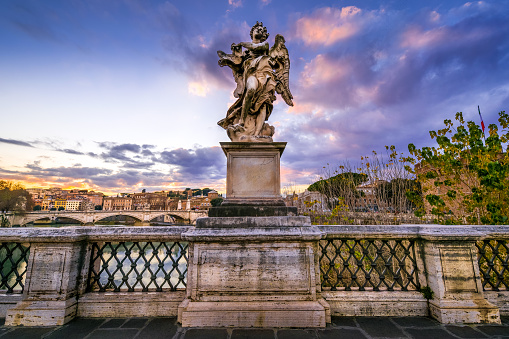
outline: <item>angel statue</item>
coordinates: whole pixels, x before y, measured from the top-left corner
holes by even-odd
[[[243,42],[231,45],[232,54],[227,54],[221,50],[217,52],[220,59],[218,63],[221,67],[226,66],[231,68],[237,86],[233,94],[237,101],[228,109],[226,117],[217,123],[225,129],[231,141],[256,142],[272,142],[272,137],[274,133],[274,127],[266,123],[273,109],[273,103],[276,99],[275,92],[281,95],[288,105],[293,106],[292,97],[289,87],[289,71],[290,65],[289,54],[285,44],[285,38],[281,35],[276,35],[274,46],[270,49],[267,40],[269,34],[261,21],[256,23],[249,32],[253,42]]]

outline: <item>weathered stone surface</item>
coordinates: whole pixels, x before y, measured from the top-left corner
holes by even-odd
[[[121,292],[87,293],[79,299],[77,316],[82,317],[145,317],[160,317],[177,316],[177,306],[185,299],[185,291],[175,291],[166,293],[154,292]]]
[[[367,291],[322,291],[322,295],[329,305],[333,316],[421,316],[427,316],[428,310],[427,302],[420,292],[414,291],[381,291],[377,292]]]
[[[298,227],[311,226],[310,218],[305,216],[289,216],[267,217],[254,217],[246,216],[244,217],[212,218],[198,218],[196,225],[196,229],[207,228],[255,228],[278,227]]]
[[[197,302],[190,301],[183,305],[179,319],[183,327],[273,327],[277,328],[284,327],[325,327],[326,322],[325,313],[323,306],[316,302],[310,301],[302,301],[234,302]]]
[[[272,244],[258,244],[219,244],[215,245],[203,244],[197,244],[194,249],[194,254],[197,258],[197,285],[196,294],[191,293],[191,299],[196,300],[224,300],[233,299],[237,301],[246,300],[288,299],[290,297],[305,300],[316,299],[314,286],[315,280],[309,275],[315,272],[312,268],[314,258],[309,245],[280,243]]]
[[[183,227],[108,227],[22,228],[0,229],[0,240],[28,242],[32,244],[24,295],[0,295],[0,303],[5,310],[19,303],[11,312],[7,323],[17,324],[20,317],[48,319],[48,324],[56,324],[54,317],[65,320],[74,312],[76,295],[80,295],[77,306],[77,312],[87,316],[148,316],[155,312],[161,315],[175,314],[175,308],[184,298],[184,292],[155,293],[153,298],[144,293],[123,295],[112,293],[110,298],[106,293],[86,293],[84,288],[88,274],[88,264],[90,260],[88,249],[91,241],[170,241],[183,240],[214,245],[223,244],[226,254],[238,250],[230,244],[267,246],[268,250],[283,243],[292,244],[282,250],[300,254],[299,246],[310,246],[316,255],[316,242],[323,237],[342,237],[352,239],[387,239],[402,238],[418,240],[418,265],[421,286],[429,285],[435,293],[435,298],[429,302],[436,318],[444,322],[497,322],[497,306],[503,313],[508,311],[509,292],[483,291],[478,270],[474,241],[481,239],[509,239],[509,226],[443,226],[435,225],[361,226],[311,226],[305,223],[299,226],[300,218],[286,217],[281,219],[259,218],[257,222],[242,219],[245,226],[240,228],[222,227],[215,221],[205,228]],[[321,292],[328,300],[334,314],[357,315],[361,314],[382,315],[399,310],[406,315],[425,313],[425,300],[416,292],[393,291],[390,298],[384,299],[384,292],[337,292]],[[316,256],[314,265],[317,300],[320,304],[320,280]],[[45,269],[39,273],[31,260],[35,257]],[[266,294],[267,300],[278,300],[271,291]],[[224,218],[225,222],[239,222],[234,218]],[[293,302],[289,294],[284,294],[286,302]],[[39,324],[37,321],[25,321],[25,325]],[[175,299],[164,299],[168,295],[174,295]],[[260,257],[271,260],[269,254]],[[57,270],[62,270],[61,274],[52,275]],[[51,257],[48,252],[60,254]],[[236,268],[238,276],[242,269]],[[327,318],[327,308],[321,303],[324,308]],[[207,297],[215,296],[211,291]],[[423,274],[425,266],[428,275]],[[232,253],[232,263],[236,260]],[[231,297],[235,292],[227,292]]]
[[[281,200],[280,191],[280,157],[286,145],[286,142],[270,143],[247,143],[243,142],[233,143],[228,143],[222,142],[221,145],[227,157],[226,199],[224,202],[225,206],[229,205],[247,204],[242,202],[244,199],[247,203],[251,200],[259,206],[265,198],[266,201],[265,205],[278,205],[277,201]]]
[[[297,207],[275,206],[225,206],[211,207],[209,210],[209,217],[235,217],[246,216],[255,217],[278,216],[297,216],[298,214]]]
[[[508,315],[509,313],[509,291],[503,290],[501,291],[483,291],[483,294],[484,298],[494,305],[498,307],[501,315]]]
[[[8,310],[6,314],[6,324],[10,325],[43,326],[63,325],[74,318],[76,314],[78,292],[80,285],[80,278],[87,256],[87,246],[84,242],[60,243],[37,243],[32,245],[27,270],[24,294],[24,300],[18,303],[15,307]]]
[[[118,226],[77,226],[79,227],[72,226],[68,227],[49,228],[36,227],[38,228],[0,228],[0,240],[4,242],[39,243],[68,243],[86,241],[151,241],[176,241],[181,239],[181,234],[186,231],[195,228],[192,226],[154,226],[140,227]]]
[[[245,226],[233,228],[229,227],[200,228],[208,224],[218,225],[222,218],[216,218],[212,221],[200,219],[197,228],[183,235],[184,239],[190,239],[187,293],[187,299],[179,306],[179,321],[185,326],[213,327],[219,326],[260,327],[323,327],[330,316],[327,303],[319,297],[320,280],[317,268],[317,243],[322,234],[309,224],[309,219],[298,217],[247,218],[225,218],[224,222]],[[305,221],[307,226],[293,226],[299,222]],[[250,228],[243,225],[253,223],[258,227]]]
[[[306,226],[261,226],[259,227],[244,227],[234,228],[236,227],[197,228],[189,231],[182,234],[182,239],[191,242],[235,242],[244,244],[255,241],[260,242],[291,241],[299,242],[320,240],[323,234],[314,227]]]
[[[424,253],[428,284],[434,293],[434,297],[429,303],[430,312],[431,316],[443,323],[451,324],[456,323],[500,323],[499,308],[484,299],[477,261],[477,257],[473,255],[475,248],[474,241],[443,241],[432,240],[424,242]]]
[[[7,311],[6,322],[6,326],[17,326],[21,325],[26,326],[50,326],[63,325],[72,320],[76,315],[77,301],[75,297],[64,301],[54,301],[42,300],[32,301],[26,300],[22,301],[12,308]]]
[[[23,296],[20,294],[0,294],[0,318],[5,318],[6,316],[7,310],[12,308],[16,306],[15,305],[21,301]]]

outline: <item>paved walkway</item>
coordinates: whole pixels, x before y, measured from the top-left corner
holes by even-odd
[[[442,339],[457,338],[509,338],[509,317],[503,317],[501,325],[443,325],[432,319],[421,317],[381,317],[377,318],[367,317],[333,317],[332,323],[324,329],[217,329],[182,328],[176,323],[176,318],[151,318],[141,319],[137,318],[121,319],[76,319],[68,324],[58,327],[41,327],[33,328],[0,326],[0,339],[12,338],[17,339],[47,338],[76,339],[94,339],[98,338],[115,339],[160,339],[164,338],[181,339],[197,338],[210,339],[302,339],[312,338],[319,339],[337,339],[394,338]]]

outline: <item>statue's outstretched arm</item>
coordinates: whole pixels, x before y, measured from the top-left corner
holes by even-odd
[[[268,51],[269,49],[269,45],[267,41],[260,43],[244,42],[240,42],[238,45],[243,47],[251,51],[255,51],[257,52]]]

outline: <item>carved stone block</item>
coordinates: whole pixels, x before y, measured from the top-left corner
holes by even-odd
[[[499,309],[484,298],[476,258],[473,253],[475,247],[473,241],[446,241],[432,240],[424,242],[424,253],[428,277],[428,283],[435,295],[429,302],[430,315],[443,323],[500,323]]]
[[[214,218],[214,228],[198,228],[183,235],[184,239],[190,241],[187,291],[187,297],[179,307],[178,318],[183,326],[215,327],[220,326],[255,327],[324,327],[330,315],[328,305],[320,296],[320,278],[317,269],[317,243],[322,234],[309,225],[309,219],[304,218],[303,226],[297,227],[291,223],[303,217],[266,217],[264,218],[252,218],[252,223],[264,225],[263,228],[245,227],[247,221],[242,218]],[[235,219],[240,227],[232,228],[227,226]],[[216,227],[222,219],[225,224],[225,228]],[[274,222],[274,226],[269,226],[270,220]],[[285,221],[289,223],[285,226],[280,224]]]

